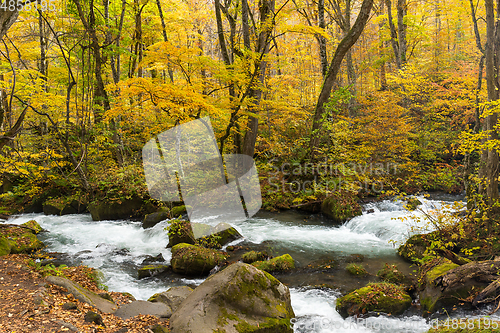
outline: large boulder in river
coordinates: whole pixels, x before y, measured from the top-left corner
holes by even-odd
[[[408,261],[412,263],[420,263],[420,260],[424,257],[424,253],[436,236],[436,231],[428,234],[417,234],[412,236],[403,244],[398,248],[398,254],[403,258]]]
[[[362,214],[361,207],[355,199],[353,195],[346,192],[335,192],[335,194],[323,200],[321,207],[321,212],[336,223],[340,224],[351,218]]]
[[[168,229],[169,241],[167,248],[172,247],[177,244],[184,243],[193,244],[197,244],[207,248],[219,249],[223,246],[233,241],[243,237],[235,228],[228,224],[223,222],[214,227],[207,224],[191,222],[183,220],[172,220]]]
[[[52,198],[44,202],[43,207],[43,211],[45,215],[60,215],[77,214],[85,212],[88,206],[81,200],[77,198],[73,197],[62,197],[60,198]]]
[[[345,318],[349,316],[357,315],[372,311],[375,312],[381,312],[394,315],[398,315],[402,313],[411,306],[411,298],[402,286],[384,282],[382,283],[372,283],[362,288],[355,290],[348,294],[338,299],[336,308],[340,315]]]
[[[164,303],[170,307],[174,313],[181,304],[193,291],[193,289],[187,286],[178,286],[176,287],[170,287],[167,291],[160,293],[155,294],[148,299],[149,302],[159,302]]]
[[[174,272],[187,275],[195,276],[199,276],[207,274],[216,266],[223,262],[228,257],[222,252],[189,244],[183,243],[174,246],[171,251],[172,253],[171,266]]]
[[[291,304],[289,291],[287,287],[269,274],[247,264],[241,263],[236,263],[209,277],[186,298],[172,316],[170,320],[170,328],[172,332],[193,333],[203,333],[224,332],[228,333],[247,332],[256,332],[290,333],[294,331],[290,326],[290,320],[295,317]]]
[[[88,209],[90,212],[94,221],[109,220],[116,220],[132,218],[140,216],[141,211],[143,208],[144,203],[142,198],[136,196],[129,199],[125,199],[120,201],[115,201],[97,200],[88,205]]]

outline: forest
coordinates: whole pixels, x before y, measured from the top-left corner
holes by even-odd
[[[93,220],[138,219],[163,209],[171,219],[177,217],[183,202],[163,202],[149,194],[144,172],[142,149],[151,138],[178,125],[206,117],[210,118],[220,154],[241,154],[253,157],[259,173],[263,210],[274,212],[292,209],[323,214],[340,223],[361,214],[363,203],[433,193],[444,193],[465,196],[466,208],[459,214],[442,211],[428,218],[436,230],[419,240],[412,237],[399,251],[401,256],[419,265],[422,279],[445,258],[459,267],[489,261],[500,255],[499,150],[498,117],[500,102],[500,1],[486,0],[209,0],[101,0],[5,0],[0,7],[0,215],[6,217],[22,213],[91,212]],[[461,297],[476,305],[500,289],[500,283],[490,273],[485,292]],[[458,273],[447,281],[434,279],[445,290],[464,277]],[[423,241],[427,250],[414,255]],[[460,216],[459,222],[450,222],[450,216]]]

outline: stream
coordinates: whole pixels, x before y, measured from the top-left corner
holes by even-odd
[[[377,282],[376,272],[386,263],[395,264],[406,274],[412,273],[414,269],[397,255],[397,247],[414,232],[415,227],[424,228],[425,222],[412,219],[402,220],[398,218],[422,214],[408,212],[401,201],[385,201],[363,204],[363,215],[354,218],[340,226],[332,226],[330,222],[319,215],[310,215],[292,211],[278,213],[260,212],[249,220],[227,221],[245,237],[230,244],[256,249],[264,249],[274,256],[289,253],[295,260],[298,271],[275,276],[290,287],[292,306],[296,315],[291,324],[296,332],[334,333],[341,332],[427,332],[432,323],[422,317],[414,307],[400,316],[381,316],[362,319],[348,318],[344,320],[335,309],[336,299],[354,288],[359,288],[370,282]],[[165,229],[170,222],[164,220],[151,229],[143,229],[138,221],[92,221],[90,214],[55,216],[47,216],[40,214],[23,214],[9,218],[8,223],[19,224],[34,219],[47,231],[38,236],[47,246],[46,251],[67,253],[76,263],[81,263],[100,270],[110,291],[129,292],[138,299],[146,300],[155,293],[164,291],[173,286],[185,285],[196,286],[205,280],[184,278],[174,275],[137,280],[137,270],[148,255],[155,256],[161,253],[168,263],[171,258],[170,249],[166,249],[168,240]],[[364,258],[361,264],[371,274],[364,278],[351,277],[345,270],[345,265],[354,256]],[[418,198],[423,204],[419,207],[426,211],[441,207],[447,201],[463,199],[455,196],[444,196],[431,199]],[[331,264],[331,269],[323,272],[313,271],[306,268],[323,262]],[[200,221],[214,226],[224,219],[219,216],[214,216]],[[484,313],[461,313],[457,311],[452,317],[469,316],[480,316]],[[330,288],[311,288],[322,285]]]

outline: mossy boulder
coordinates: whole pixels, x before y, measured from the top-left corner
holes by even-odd
[[[406,200],[405,208],[410,211],[414,211],[418,206],[422,204],[422,202],[418,199],[415,197],[411,197]]]
[[[368,273],[362,266],[354,263],[351,263],[346,266],[346,268],[347,272],[352,275],[355,276],[365,277]]]
[[[170,225],[167,227],[169,240],[167,247],[168,248],[172,247],[178,244],[184,243],[189,244],[195,244],[196,242],[192,227],[190,222],[185,220],[174,219],[170,221]]]
[[[169,266],[165,265],[146,265],[148,266],[141,267],[138,271],[138,278],[141,279],[143,278],[155,276],[160,274],[164,272],[168,269]]]
[[[145,229],[153,227],[160,222],[170,218],[170,214],[167,208],[163,208],[161,211],[149,214],[147,214],[144,218],[142,222],[142,227]]]
[[[411,284],[411,283],[410,279],[403,274],[398,268],[396,265],[391,265],[387,263],[386,263],[382,269],[377,272],[377,276],[386,282],[397,284]]]
[[[172,254],[171,265],[174,272],[187,275],[195,276],[199,276],[207,274],[217,265],[223,262],[227,257],[225,253],[215,250],[209,249],[194,245],[183,243],[172,246]]]
[[[336,308],[340,315],[345,318],[351,316],[362,314],[369,312],[381,312],[394,315],[398,315],[402,313],[411,306],[411,298],[406,292],[403,287],[394,284],[382,282],[384,283],[373,283],[352,292],[338,299],[337,302]]]
[[[236,229],[227,223],[222,222],[213,228],[211,226],[209,230],[204,230],[204,232],[209,234],[202,237],[197,240],[199,244],[205,247],[219,249],[223,246],[235,240],[239,239],[243,237]],[[195,232],[195,238],[197,236]]]
[[[281,333],[293,333],[290,322],[295,315],[291,306],[290,295],[288,288],[269,274],[247,264],[241,263],[236,263],[209,277],[186,298],[170,319],[170,328],[172,332],[233,332],[262,333],[266,332]]]
[[[363,214],[360,206],[353,195],[347,192],[337,192],[332,196],[328,197],[323,200],[321,207],[321,212],[326,216],[332,220],[337,224],[340,224],[351,218]]]
[[[0,236],[0,256],[2,256],[7,255],[11,253],[11,249],[12,245],[10,241],[6,238],[2,236]]]
[[[244,263],[246,263],[250,264],[257,261],[263,261],[268,259],[269,257],[269,255],[264,251],[259,252],[255,251],[251,251],[244,253],[241,258]]]
[[[179,286],[177,287],[170,287],[167,291],[160,293],[155,294],[148,299],[149,302],[161,302],[167,304],[171,308],[174,313],[181,304],[193,291],[193,289],[187,286]]]
[[[12,227],[4,228],[0,229],[0,237],[6,240],[10,243],[10,253],[15,254],[22,254],[31,253],[38,250],[42,249],[44,245],[37,237],[32,230],[15,226],[17,227]],[[0,242],[4,244],[2,253],[3,252],[5,253],[8,247],[4,241]]]
[[[34,220],[30,220],[30,221],[23,223],[22,226],[25,226],[31,229],[34,234],[36,234],[40,233],[43,229],[38,223],[38,222]]]
[[[252,263],[252,265],[259,269],[267,272],[286,271],[290,270],[295,268],[295,264],[293,259],[288,253],[283,255],[269,260],[261,261],[257,261]]]
[[[432,313],[440,309],[440,308],[450,306],[458,303],[457,297],[464,299],[468,297],[469,292],[474,286],[467,283],[462,284],[458,289],[445,292],[442,291],[440,287],[436,286],[434,282],[437,278],[445,274],[449,271],[460,266],[454,263],[453,263],[447,259],[442,259],[439,263],[430,269],[426,268],[425,266],[421,267],[421,271],[428,270],[423,274],[421,272],[420,280],[423,285],[423,289],[419,293],[419,297],[422,310],[426,313]]]
[[[417,234],[412,236],[402,245],[398,249],[398,254],[403,258],[408,261],[412,263],[418,263],[424,258],[424,254],[426,250],[430,245],[436,234],[434,232],[427,234]]]
[[[177,206],[172,208],[171,211],[171,215],[173,218],[177,218],[180,216],[187,214],[187,209],[185,205],[180,205],[182,206]]]
[[[86,212],[87,206],[83,201],[78,198],[74,197],[60,197],[58,198],[53,198],[49,199],[43,203],[43,211],[45,215],[61,215],[76,214]]]
[[[89,204],[88,208],[94,221],[109,220],[119,220],[140,217],[143,211],[148,209],[147,204],[143,202],[143,199],[137,196],[135,196],[129,199],[108,201],[109,200],[97,200]]]

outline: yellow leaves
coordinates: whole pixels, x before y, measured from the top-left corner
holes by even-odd
[[[296,24],[294,25],[283,25],[282,28],[284,31],[288,32],[305,34],[318,35],[322,36],[328,40],[332,37],[327,33],[325,29],[320,28],[316,26],[312,26],[303,24]]]

